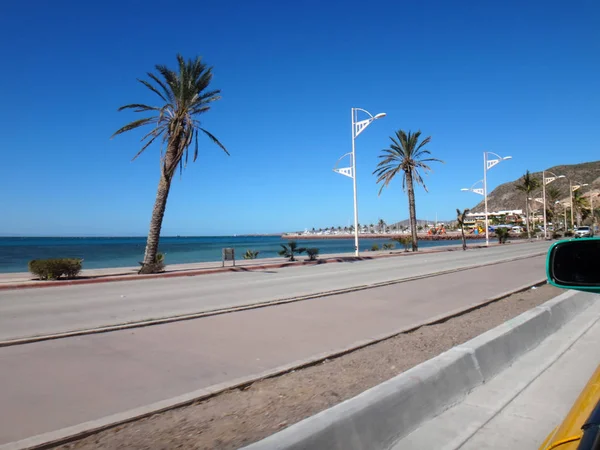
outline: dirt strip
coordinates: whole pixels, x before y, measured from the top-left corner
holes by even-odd
[[[123,448],[134,449],[235,449],[261,439],[305,418],[352,397],[492,328],[564,292],[547,284],[538,288],[515,294],[465,314],[434,325],[426,326],[314,366],[257,382],[243,389],[232,390],[201,402],[107,430],[77,441],[53,448],[82,450]]]

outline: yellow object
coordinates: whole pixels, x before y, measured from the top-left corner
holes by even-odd
[[[553,430],[540,447],[539,450],[551,450],[555,449],[564,450],[576,450],[583,433],[581,428],[592,412],[596,405],[600,400],[600,365],[596,370],[566,416],[561,424]]]

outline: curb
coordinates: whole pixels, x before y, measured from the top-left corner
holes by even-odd
[[[315,448],[347,450],[378,449],[390,448],[395,442],[415,429],[425,421],[441,413],[449,407],[463,399],[471,390],[486,382],[510,365],[520,356],[537,345],[593,302],[593,296],[571,291],[560,295],[542,305],[532,309],[477,337],[411,369],[350,399],[244,448],[248,450],[285,449],[294,450]]]
[[[436,324],[485,306],[512,295],[546,283],[545,278],[535,283],[524,285],[483,301],[436,316],[423,322],[419,322],[392,333],[383,334],[375,337],[356,342],[350,346],[323,353],[260,373],[190,392],[182,395],[137,408],[73,426],[27,438],[22,440],[0,445],[0,450],[38,450],[45,449],[75,441],[105,430],[142,419],[157,414],[196,403],[235,389],[241,389],[261,380],[276,377],[292,371],[301,369],[319,364],[328,359],[333,359],[391,338],[398,335],[408,333],[424,326]],[[301,421],[290,429],[305,422]],[[344,404],[353,399],[341,403]]]
[[[133,281],[151,279],[206,275],[218,273],[252,271],[282,268],[308,266],[323,264],[365,261],[382,258],[399,257],[456,251],[462,248],[450,245],[446,249],[416,252],[418,253],[397,251],[394,253],[382,254],[370,256],[345,256],[321,259],[314,261],[302,261],[243,266],[235,266],[198,269],[182,269],[178,271],[144,275],[124,273],[119,275],[99,275],[84,279],[49,281],[31,280],[27,282],[0,284],[0,290],[32,289],[50,287],[59,287],[121,281]],[[494,243],[487,247],[483,245],[472,245],[469,249],[482,249],[499,246]]]
[[[210,310],[194,313],[161,318],[137,321],[114,325],[101,326],[87,329],[83,329],[37,336],[33,336],[14,339],[0,340],[0,348],[4,347],[34,343],[49,340],[53,340],[86,335],[104,333],[128,329],[139,328],[181,321],[190,320],[224,314],[285,304],[354,292],[408,282],[470,270],[478,268],[502,264],[545,255],[545,253],[535,254],[490,263],[483,265],[465,266],[465,267],[393,280],[346,288],[293,297],[226,308]]]

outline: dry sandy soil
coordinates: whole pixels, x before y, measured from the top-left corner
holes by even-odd
[[[515,294],[470,312],[437,324],[423,327],[409,333],[405,333],[334,359],[306,368],[269,379],[258,381],[246,388],[229,391],[189,406],[173,410],[100,432],[81,440],[53,448],[82,450],[95,449],[235,449],[261,439],[277,431],[353,396],[486,331],[560,294],[562,290],[546,285]]]

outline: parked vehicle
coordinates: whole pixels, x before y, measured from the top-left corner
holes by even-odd
[[[575,236],[576,238],[587,237],[592,237],[593,235],[593,231],[591,227],[587,226],[579,226],[575,231]]]
[[[513,226],[511,230],[514,233],[519,234],[523,232],[523,228],[520,226]]]

